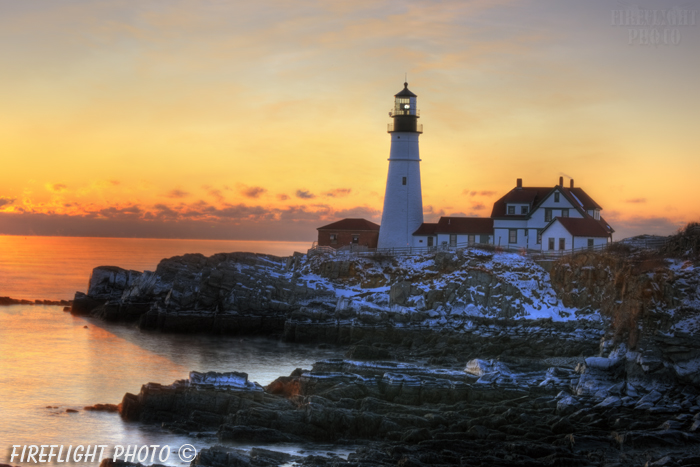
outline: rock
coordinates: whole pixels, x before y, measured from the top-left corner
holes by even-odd
[[[385,349],[380,348],[372,346],[358,345],[353,347],[346,353],[346,357],[350,359],[357,360],[387,360],[391,358],[391,354]]]
[[[509,370],[507,366],[500,362],[492,360],[473,359],[468,362],[464,371],[469,374],[480,376],[491,373],[509,373]]]
[[[92,406],[88,406],[84,407],[84,410],[89,411],[103,411],[113,413],[119,412],[119,405],[113,404],[96,404]]]

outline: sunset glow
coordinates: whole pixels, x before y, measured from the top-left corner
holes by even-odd
[[[513,187],[517,177],[532,186],[555,186],[560,176],[574,178],[604,209],[602,214],[616,230],[615,239],[643,233],[669,234],[687,222],[700,219],[698,175],[700,171],[697,78],[700,67],[700,16],[687,15],[687,24],[640,26],[624,24],[616,12],[628,9],[692,9],[699,6],[647,1],[632,5],[598,0],[585,2],[499,0],[424,2],[247,2],[184,0],[169,2],[109,0],[59,0],[48,2],[2,2],[0,53],[5,71],[0,77],[0,152],[0,234],[196,238],[314,241],[317,227],[347,216],[380,221],[390,139],[386,132],[387,114],[407,72],[411,90],[417,93],[424,133],[421,137],[423,200],[426,222],[443,215],[489,216],[493,202]],[[643,29],[678,31],[645,45],[633,34]]]

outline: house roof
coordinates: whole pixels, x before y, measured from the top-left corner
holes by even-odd
[[[598,221],[590,217],[585,218],[557,217],[544,228],[543,231],[544,232],[557,221],[571,234],[576,237],[609,237],[613,230],[607,224],[604,220]]]
[[[435,233],[446,234],[493,234],[493,219],[489,218],[459,217],[441,217],[435,229]]]
[[[511,215],[507,216],[507,212],[506,205],[509,203],[528,203],[532,208],[545,199],[554,189],[550,187],[523,187],[521,188],[513,188],[512,190],[495,202],[492,210],[491,217],[504,217],[506,216],[510,219],[526,219],[530,215]]]
[[[357,218],[348,218],[317,228],[317,230],[341,230],[364,231],[378,231],[380,227],[379,225],[365,219]]]
[[[436,223],[423,223],[412,235],[424,236],[435,235],[435,230],[438,224]]]
[[[500,199],[495,202],[490,216],[495,218],[504,217],[511,219],[527,219],[546,198],[555,191],[559,191],[567,198],[574,208],[578,210],[585,216],[587,215],[586,211],[594,209],[602,209],[583,189],[578,187],[570,188],[559,186],[552,187],[530,187],[514,188]],[[507,203],[529,203],[531,208],[527,215],[507,215]]]

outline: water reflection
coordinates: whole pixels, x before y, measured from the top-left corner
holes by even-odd
[[[160,431],[157,427],[149,427],[123,422],[116,414],[83,411],[84,406],[100,403],[118,403],[126,392],[138,393],[142,384],[152,381],[167,384],[187,377],[190,370],[205,371],[245,371],[251,379],[265,385],[280,375],[286,375],[298,367],[308,368],[315,360],[339,357],[339,350],[281,343],[272,340],[200,335],[166,335],[158,333],[143,333],[132,327],[73,317],[58,307],[18,306],[0,307],[0,411],[3,415],[3,422],[0,426],[0,437],[4,442],[0,449],[0,463],[8,462],[12,444],[105,444],[109,445],[142,444],[179,445],[192,440]],[[205,439],[192,444],[199,448],[217,441]],[[76,409],[78,413],[67,413],[66,409]]]

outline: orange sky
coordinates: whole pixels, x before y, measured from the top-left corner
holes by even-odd
[[[4,72],[0,74],[0,234],[87,235],[296,240],[315,240],[315,228],[345,216],[380,220],[390,138],[385,131],[393,95],[401,89],[405,71],[417,97],[425,132],[421,137],[422,175],[426,222],[448,214],[488,216],[493,202],[523,177],[525,185],[554,186],[560,175],[573,177],[600,205],[619,238],[642,233],[670,233],[686,222],[700,219],[698,174],[700,170],[697,79],[700,69],[700,2],[525,1],[503,0],[398,2],[386,1],[321,2],[180,0],[167,2],[119,0],[57,0],[0,3],[0,55]],[[667,18],[683,9],[687,24],[615,24],[627,15],[661,10]],[[644,35],[658,40],[642,44]]]

